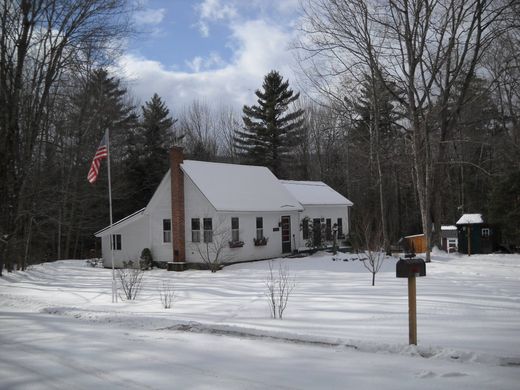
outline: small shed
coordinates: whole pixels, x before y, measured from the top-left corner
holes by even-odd
[[[426,247],[427,249],[425,235],[423,234],[418,234],[414,235],[404,236],[404,244],[406,251],[416,253],[422,253],[426,252]]]
[[[464,214],[456,223],[458,239],[458,251],[467,255],[492,253],[496,247],[496,230],[484,221],[482,214]]]
[[[453,225],[442,225],[441,229],[442,249],[449,253],[456,252],[458,249],[458,233],[457,226]]]

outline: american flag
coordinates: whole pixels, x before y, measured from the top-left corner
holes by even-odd
[[[107,138],[107,132],[102,139],[94,157],[89,171],[87,177],[88,181],[92,184],[96,181],[101,163],[101,160],[108,157]]]

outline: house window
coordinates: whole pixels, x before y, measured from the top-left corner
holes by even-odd
[[[212,218],[204,218],[203,221],[204,237],[204,241],[205,243],[209,243],[212,242],[213,235],[212,224]]]
[[[303,235],[303,239],[305,240],[309,239],[309,218],[304,218],[302,228]]]
[[[489,237],[490,235],[490,229],[488,228],[482,228],[481,232],[481,236],[484,237]]]
[[[171,220],[169,219],[163,219],[163,243],[171,243]]]
[[[337,237],[339,238],[343,238],[343,231],[342,218],[338,218],[337,221]]]
[[[326,239],[327,241],[331,241],[332,239],[332,225],[331,220],[332,219],[328,218],[326,220]]]
[[[256,220],[256,239],[259,240],[260,240],[264,238],[263,231],[263,218],[261,217],[257,217]]]
[[[237,217],[232,217],[231,220],[232,237],[231,237],[233,242],[238,242],[239,240],[239,218]]]
[[[200,242],[200,219],[198,218],[192,218],[191,222],[192,238],[192,242]]]
[[[111,249],[114,250],[121,250],[122,248],[122,243],[121,234],[115,234],[111,235]]]

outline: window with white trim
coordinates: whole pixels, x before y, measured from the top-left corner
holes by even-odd
[[[261,217],[257,217],[256,220],[256,239],[259,240],[260,240],[264,238],[263,231],[263,218]]]
[[[481,236],[484,237],[489,237],[490,235],[490,228],[482,228],[481,231]]]
[[[191,221],[192,238],[192,242],[200,242],[200,219],[198,218],[192,218]]]
[[[112,235],[111,236],[111,249],[114,250],[122,250],[122,239],[121,234],[114,234]]]
[[[231,220],[231,236],[232,242],[237,242],[240,240],[239,235],[239,218],[237,217],[232,217]]]
[[[212,222],[212,218],[204,218],[203,220],[204,238],[203,236],[204,240],[205,243],[209,243],[212,242],[213,235]]]
[[[169,219],[163,219],[163,243],[171,243],[172,236],[171,225],[171,220]]]

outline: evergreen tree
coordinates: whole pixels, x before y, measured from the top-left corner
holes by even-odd
[[[236,131],[234,139],[235,146],[245,159],[247,163],[267,166],[278,178],[284,175],[283,164],[290,152],[291,148],[298,143],[303,122],[303,109],[298,109],[287,114],[288,106],[299,98],[299,93],[294,93],[289,87],[289,81],[283,81],[282,76],[276,71],[271,71],[265,76],[263,84],[263,91],[257,90],[255,93],[258,98],[258,105],[248,106],[243,106],[243,113],[244,129]]]
[[[509,249],[518,251],[520,248],[520,225],[518,222],[520,219],[520,172],[512,172],[496,180],[495,185],[489,196],[489,218],[490,222],[496,224],[501,230],[501,242],[509,247]]]
[[[169,114],[169,110],[158,95],[154,94],[151,99],[142,106],[142,116],[140,125],[131,138],[127,163],[127,170],[129,191],[132,195],[132,203],[134,210],[145,206],[150,199],[169,167],[169,151],[172,146],[180,141],[182,137],[175,134],[173,126],[176,121]]]
[[[127,103],[127,90],[121,86],[118,78],[109,76],[105,69],[96,69],[84,80],[78,80],[76,89],[67,106],[63,102],[64,118],[56,127],[57,134],[55,143],[59,146],[55,151],[48,150],[60,156],[60,164],[53,174],[56,179],[54,187],[49,184],[50,192],[41,194],[40,198],[52,221],[57,219],[58,241],[57,245],[58,258],[73,258],[84,255],[89,248],[94,248],[93,232],[109,223],[107,165],[104,161],[97,182],[93,185],[87,182],[86,176],[95,152],[106,130],[110,129],[110,151],[112,182],[112,194],[114,210],[114,221],[130,213],[125,202],[127,194],[124,190],[124,165],[123,158],[128,137],[137,125],[137,118],[134,112],[134,107]],[[52,161],[48,161],[49,166],[52,170]]]

